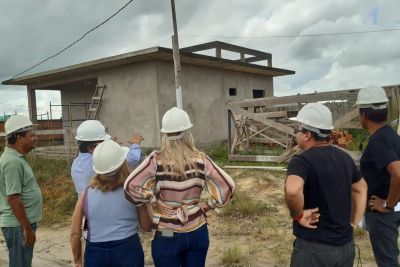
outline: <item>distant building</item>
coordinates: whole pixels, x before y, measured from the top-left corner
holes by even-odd
[[[123,141],[133,133],[140,133],[145,137],[143,147],[158,147],[160,143],[160,128],[162,116],[169,108],[176,105],[173,56],[171,48],[155,47],[65,67],[9,80],[3,81],[4,85],[27,85],[30,115],[36,119],[36,90],[57,90],[61,92],[63,126],[76,128],[82,120],[88,117],[89,108],[86,104],[97,101],[95,95],[96,86],[104,87],[100,108],[97,115],[111,134]],[[260,97],[273,96],[273,77],[295,74],[294,71],[272,67],[272,55],[264,52],[220,42],[212,42],[184,48],[180,50],[183,96],[183,106],[190,116],[194,125],[193,130],[198,145],[212,144],[227,139],[227,112],[224,107],[226,102]],[[223,50],[238,53],[238,59],[234,60],[220,57]],[[215,48],[215,56],[195,53]],[[258,61],[268,61],[264,66],[252,63]],[[78,103],[87,103],[81,105],[74,105]]]

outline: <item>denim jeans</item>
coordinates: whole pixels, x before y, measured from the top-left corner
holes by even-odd
[[[32,267],[33,247],[28,247],[24,245],[24,238],[23,229],[21,225],[16,227],[2,227],[1,229],[8,249],[9,259],[9,267]],[[33,223],[31,226],[33,231],[36,232],[37,224]]]
[[[349,267],[353,267],[355,256],[355,245],[353,241],[350,242],[341,246],[334,246],[318,243],[296,238],[294,245],[290,266],[293,267],[329,267],[334,266]]]
[[[377,212],[370,211],[366,211],[365,216],[367,229],[369,233],[370,240],[377,265],[380,267],[396,267],[400,266],[398,261],[399,251],[398,244],[397,239],[398,241],[399,234],[398,230],[400,221],[400,212],[381,213]]]
[[[161,232],[156,232],[155,238],[152,242],[152,256],[156,267],[204,267],[209,244],[208,228],[206,224],[197,229],[186,233],[176,233],[172,236],[162,236]]]
[[[132,236],[125,239],[115,241],[101,242],[93,242],[87,241],[84,259],[84,266],[87,267],[144,267],[144,254],[142,246],[138,234]]]

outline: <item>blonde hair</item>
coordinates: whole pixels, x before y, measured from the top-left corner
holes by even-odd
[[[92,178],[91,182],[90,183],[90,187],[93,188],[101,190],[103,192],[113,191],[123,186],[126,179],[129,175],[131,173],[131,169],[128,165],[126,161],[125,161],[121,167],[113,173],[111,174],[98,174]]]
[[[181,139],[175,140],[169,140],[168,135],[164,133],[162,136],[161,148],[160,153],[160,160],[165,173],[166,172],[173,177],[178,180],[186,180],[187,176],[185,172],[186,166],[191,169],[195,169],[197,174],[197,169],[196,161],[202,154],[195,146],[193,137],[190,131],[186,131],[186,133]]]

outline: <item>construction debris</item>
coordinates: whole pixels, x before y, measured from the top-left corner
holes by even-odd
[[[330,137],[331,139],[331,143],[340,147],[344,148],[348,148],[351,143],[353,142],[353,138],[351,134],[346,130],[345,131],[333,130]]]

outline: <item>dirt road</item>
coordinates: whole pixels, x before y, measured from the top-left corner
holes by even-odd
[[[65,226],[64,227],[54,226],[50,228],[46,227],[39,227],[37,231],[37,236],[38,242],[37,242],[34,250],[33,267],[58,267],[71,266],[70,256],[69,235],[69,228]],[[7,254],[6,245],[3,237],[0,232],[0,267],[7,266]]]
[[[62,267],[71,266],[71,253],[69,241],[69,226],[53,226],[51,227],[39,227],[37,231],[37,242],[34,250],[33,267]],[[146,234],[142,234],[142,241],[146,256],[145,263],[145,267],[150,267],[154,266],[150,255],[150,236]],[[0,267],[4,267],[8,266],[7,253],[6,245],[0,230]],[[218,266],[218,257],[214,255],[209,255],[207,262],[207,266],[211,267]]]

